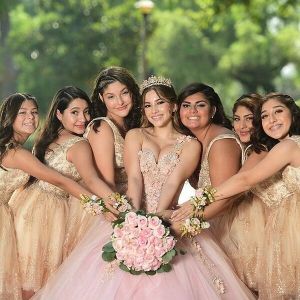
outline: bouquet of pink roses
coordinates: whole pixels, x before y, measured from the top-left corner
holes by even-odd
[[[170,233],[170,228],[157,216],[153,214],[147,214],[143,211],[139,211],[135,212],[131,211],[124,214],[120,214],[119,218],[113,223],[113,232],[111,236],[111,241],[105,245],[102,250],[102,258],[106,261],[112,261],[117,260],[121,269],[135,275],[143,273],[150,275],[154,275],[156,273],[171,271],[171,266],[170,262],[177,253],[175,248],[176,240]]]

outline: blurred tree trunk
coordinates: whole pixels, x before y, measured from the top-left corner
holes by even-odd
[[[0,73],[0,93],[1,99],[11,93],[16,92],[16,83],[17,71],[14,65],[11,52],[7,43],[7,39],[9,32],[10,28],[10,24],[9,13],[8,9],[4,9],[0,11],[0,52],[1,56],[0,57],[1,62],[0,67],[2,69]]]

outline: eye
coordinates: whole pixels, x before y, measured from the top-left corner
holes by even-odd
[[[181,106],[181,107],[185,108],[189,108],[190,106],[190,105],[186,103],[182,103]]]
[[[144,108],[150,108],[150,104],[146,104],[145,103]]]
[[[23,115],[27,113],[24,111],[19,111],[18,113],[19,115]]]
[[[267,118],[269,116],[267,114],[263,114],[262,116],[261,114],[261,119],[263,120]]]
[[[129,91],[128,90],[124,90],[122,94],[125,95],[129,94]]]
[[[275,113],[282,113],[283,111],[283,109],[279,109],[275,110]]]
[[[163,100],[160,100],[156,102],[158,103],[156,104],[160,105],[165,103],[167,101]]]
[[[71,113],[75,115],[78,115],[79,112],[77,111],[72,111]]]
[[[202,102],[200,103],[198,103],[196,104],[196,108],[202,108],[206,106],[206,104]]]
[[[247,116],[246,121],[250,121],[248,122],[253,121],[253,117],[248,117]]]
[[[239,117],[235,117],[234,116],[233,121],[236,122],[240,121],[240,118]]]

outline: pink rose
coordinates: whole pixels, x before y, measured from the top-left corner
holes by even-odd
[[[153,235],[159,238],[162,238],[164,236],[165,232],[165,227],[163,225],[159,225],[158,227],[153,230]]]
[[[125,224],[127,224],[131,227],[133,227],[137,226],[138,222],[138,217],[136,213],[134,212],[130,212],[126,214],[125,220]]]
[[[121,239],[115,239],[114,241],[113,239],[112,245],[116,252],[119,251],[121,251],[122,247],[123,249],[123,244]]]
[[[117,238],[119,238],[123,236],[123,229],[118,226],[115,226],[114,229],[114,236]]]
[[[156,228],[162,223],[161,219],[160,219],[156,216],[152,216],[154,217],[148,217],[148,219],[149,225],[148,223],[149,228],[154,229]]]
[[[146,236],[140,235],[140,237],[138,239],[138,244],[141,246],[146,246],[148,242],[148,238]]]
[[[170,236],[169,236],[165,238],[166,247],[167,251],[168,251],[174,248],[175,244],[176,244],[176,242],[174,238]]]
[[[144,228],[147,227],[148,223],[148,221],[146,217],[144,216],[139,216],[138,219],[138,225],[140,228]]]

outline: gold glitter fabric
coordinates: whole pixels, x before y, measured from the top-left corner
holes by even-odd
[[[29,175],[20,170],[14,169],[7,169],[0,168],[0,191],[1,195],[0,204],[0,299],[5,299],[18,300],[22,299],[21,294],[21,289],[19,271],[19,265],[18,261],[17,248],[14,225],[13,216],[8,203],[14,191],[22,187],[29,179]]]
[[[81,239],[90,227],[93,222],[95,217],[85,211],[80,203],[76,197],[70,196],[69,201],[69,206],[70,210],[68,220],[67,222],[66,237],[64,244],[64,258],[68,256]],[[115,180],[117,191],[122,194],[126,192],[127,188],[127,176],[124,167],[123,158],[124,140],[115,124],[107,117],[100,117],[91,121],[86,130],[85,137],[86,139],[93,125],[96,120],[102,120],[108,123],[112,130],[114,135],[115,168]],[[83,186],[85,184],[82,182]]]
[[[42,287],[50,275],[55,272],[62,262],[62,254],[68,211],[68,194],[64,191],[46,182],[41,181],[37,181],[27,188],[13,195],[10,203],[14,214],[16,235],[19,255],[20,269],[22,285],[23,289],[36,291]],[[78,181],[80,177],[74,165],[66,160],[67,151],[76,143],[85,140],[80,137],[71,137],[52,151],[47,152],[45,159],[46,164],[66,176]]]

